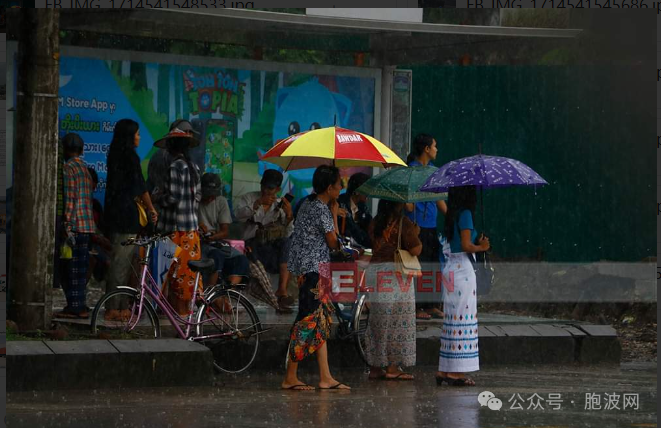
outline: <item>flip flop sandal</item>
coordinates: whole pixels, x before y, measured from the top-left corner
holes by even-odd
[[[303,391],[314,391],[315,388],[310,385],[306,384],[302,383],[304,384],[298,384],[287,387],[281,387],[282,390]],[[308,389],[308,388],[312,388],[313,389]]]
[[[437,376],[436,379],[437,385],[441,386],[444,381],[450,386],[461,387],[476,386],[475,382],[469,378],[458,378],[458,379],[447,377],[442,378]]]
[[[403,372],[401,373],[400,373],[395,376],[388,376],[387,373],[384,377],[385,380],[407,381],[411,381],[414,380],[414,376],[408,373]],[[406,376],[412,376],[410,377],[404,377]]]
[[[348,391],[350,389],[340,388],[342,386],[348,386],[340,382],[338,382],[338,383],[330,387],[325,388],[321,387],[319,387],[319,389],[324,390],[346,390]]]
[[[61,311],[54,314],[55,319],[56,318],[75,319],[88,319],[89,317],[89,312],[72,313],[70,312]]]

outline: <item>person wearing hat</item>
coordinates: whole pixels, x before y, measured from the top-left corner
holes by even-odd
[[[211,173],[206,173],[201,177],[202,197],[198,217],[200,228],[204,233],[202,241],[202,257],[214,259],[215,265],[215,271],[203,282],[210,286],[217,284],[219,273],[224,272],[231,284],[240,284],[242,277],[249,276],[249,263],[246,256],[235,250],[228,255],[222,250],[213,246],[213,242],[222,240],[227,238],[229,231],[229,226],[232,222],[231,212],[226,198],[220,195],[222,185],[219,175]]]
[[[91,236],[96,232],[92,201],[93,186],[92,179],[85,164],[81,158],[84,148],[84,142],[78,134],[69,133],[62,139],[64,157],[66,162],[63,169],[64,196],[65,200],[64,209],[64,230],[68,242],[72,248],[72,257],[67,266],[67,277],[63,284],[67,305],[63,310],[55,315],[56,317],[73,318],[89,318],[89,310],[86,304],[86,292],[87,272],[89,265],[89,245]]]
[[[278,298],[278,304],[282,309],[294,304],[294,299],[286,293],[289,274],[287,267],[289,237],[293,231],[293,215],[291,203],[285,198],[277,198],[283,179],[282,173],[274,169],[270,169],[265,171],[262,177],[260,191],[251,192],[239,197],[235,201],[235,216],[242,226],[242,237],[249,252],[249,257],[253,257],[261,262],[269,273],[279,273],[279,285],[276,294]],[[262,239],[255,239],[258,231],[266,228],[275,229],[280,228],[282,236],[266,242]]]
[[[165,180],[164,189],[158,203],[159,209],[158,222],[156,228],[159,233],[169,234],[172,241],[182,249],[177,263],[172,263],[167,275],[165,291],[168,301],[179,314],[184,317],[188,315],[195,285],[195,275],[188,266],[189,260],[199,260],[201,255],[201,248],[198,230],[198,207],[202,198],[201,185],[201,179],[199,169],[190,159],[188,153],[189,148],[195,146],[197,142],[190,133],[175,127],[164,139],[167,149],[173,160],[169,167]]]
[[[147,189],[151,196],[154,203],[158,202],[164,194],[165,188],[167,182],[169,167],[174,158],[167,149],[167,142],[171,137],[171,133],[184,133],[191,139],[189,147],[196,147],[199,145],[198,132],[194,130],[192,124],[187,120],[179,119],[171,123],[168,135],[154,142],[154,146],[159,149],[151,157],[148,164],[148,168]]]

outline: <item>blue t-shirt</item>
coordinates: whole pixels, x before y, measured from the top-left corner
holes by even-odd
[[[474,242],[477,236],[477,232],[474,228],[472,216],[470,210],[464,210],[459,213],[458,220],[454,225],[454,234],[452,239],[450,243],[451,251],[453,253],[459,253],[463,252],[461,245],[461,237],[460,230],[471,230],[471,242]]]
[[[428,202],[416,202],[414,212],[406,212],[407,217],[412,221],[418,224],[422,228],[436,229],[437,225],[437,219],[438,209],[435,201]],[[416,160],[410,163],[409,166],[422,166],[422,164]],[[413,217],[415,212],[415,218]]]

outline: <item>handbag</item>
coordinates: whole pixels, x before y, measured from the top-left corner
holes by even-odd
[[[487,252],[478,252],[471,255],[470,259],[475,272],[476,280],[477,295],[486,295],[490,293],[492,286],[496,283],[495,271],[490,260]]]
[[[270,243],[278,239],[285,238],[287,237],[287,227],[281,224],[275,222],[265,226],[260,225],[256,232],[255,237],[256,242],[261,245],[265,245]]]
[[[148,220],[146,208],[144,204],[140,198],[136,197],[134,200],[136,204],[138,212],[139,222],[141,227],[146,227],[148,223]]]
[[[401,248],[401,240],[403,219],[403,215],[400,219],[398,239],[398,244],[394,256],[395,266],[396,270],[407,276],[421,276],[421,266],[417,256],[412,255],[410,252]]]

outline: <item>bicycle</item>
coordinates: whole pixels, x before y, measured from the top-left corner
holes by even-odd
[[[228,373],[240,373],[248,369],[254,362],[260,345],[260,336],[264,331],[254,307],[240,291],[245,285],[230,285],[223,280],[203,293],[199,293],[201,273],[210,272],[214,266],[213,260],[209,259],[188,262],[188,266],[196,274],[193,295],[188,315],[185,319],[174,310],[155,282],[148,268],[151,253],[155,243],[169,238],[165,236],[155,235],[150,237],[132,238],[121,244],[138,246],[144,249],[144,255],[140,256],[141,276],[139,289],[123,286],[104,295],[95,306],[91,319],[91,329],[93,334],[102,334],[106,337],[118,333],[121,338],[138,337],[148,337],[157,338],[161,336],[161,325],[156,311],[157,307],[169,321],[181,339],[202,343],[212,350],[215,370]],[[105,319],[105,312],[108,307],[119,310],[120,316],[109,320]]]

